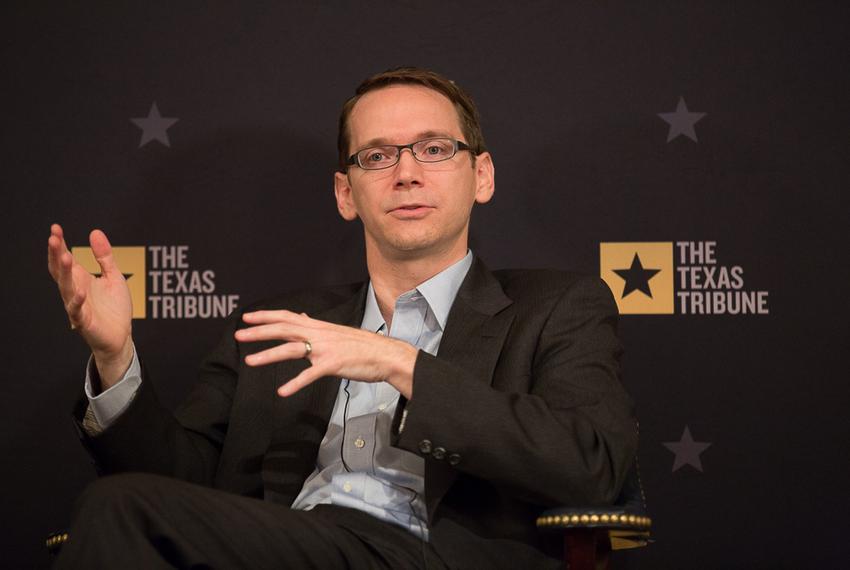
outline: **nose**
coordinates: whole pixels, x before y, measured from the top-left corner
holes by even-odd
[[[401,150],[398,162],[396,166],[396,177],[395,188],[402,189],[422,185],[422,172],[421,163],[415,159],[411,149],[406,148]]]

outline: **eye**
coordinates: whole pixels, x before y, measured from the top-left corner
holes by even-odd
[[[360,164],[367,168],[377,168],[392,164],[395,160],[394,147],[371,147],[361,151],[359,155]]]
[[[421,160],[428,162],[436,162],[450,158],[455,154],[454,140],[446,138],[434,138],[417,142],[414,146],[414,151]]]

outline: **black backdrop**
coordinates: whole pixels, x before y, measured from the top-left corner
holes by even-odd
[[[463,84],[478,101],[497,168],[497,197],[473,215],[472,248],[492,267],[557,267],[599,274],[601,243],[712,241],[718,266],[743,268],[743,291],[767,291],[763,314],[691,314],[676,303],[673,314],[624,314],[620,331],[627,347],[624,381],[638,403],[642,429],[640,457],[657,544],[620,558],[627,568],[836,568],[845,557],[847,445],[846,298],[847,115],[847,22],[837,3],[614,2],[324,2],[243,3],[229,8],[200,2],[81,5],[69,3],[6,3],[2,45],[3,313],[2,452],[3,566],[40,567],[49,564],[41,542],[46,532],[65,526],[74,497],[95,476],[67,418],[80,387],[87,352],[68,327],[44,262],[49,223],[63,222],[72,245],[83,245],[92,226],[105,229],[115,245],[145,247],[150,272],[153,246],[188,246],[188,270],[214,270],[214,295],[238,295],[241,303],[306,285],[363,278],[361,228],[338,219],[331,194],[337,109],[362,77],[402,63],[432,67]],[[220,318],[153,318],[149,299],[146,318],[134,321],[135,340],[165,402],[174,406],[192,382],[196,365],[220,334]],[[154,103],[167,122],[145,122]],[[618,299],[625,283],[607,276]],[[134,276],[152,294],[151,275]],[[688,109],[673,116],[681,99]]]

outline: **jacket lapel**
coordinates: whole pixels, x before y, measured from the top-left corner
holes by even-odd
[[[501,347],[513,318],[513,311],[502,311],[513,303],[504,293],[500,284],[477,257],[459,290],[447,320],[446,327],[440,345],[438,356],[465,369],[477,379],[488,384],[492,382],[492,374],[501,351]]]
[[[465,370],[477,381],[491,384],[495,368],[515,313],[509,308],[512,302],[505,294],[500,284],[480,260],[476,258],[458,293],[447,320],[437,357],[452,363]],[[445,463],[427,460],[425,471],[425,494],[429,521],[437,506],[457,476],[457,470]]]

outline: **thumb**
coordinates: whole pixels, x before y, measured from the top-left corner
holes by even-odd
[[[89,239],[93,254],[101,269],[103,277],[110,277],[121,274],[119,269],[113,258],[111,245],[105,233],[99,229],[95,229],[90,234]]]

